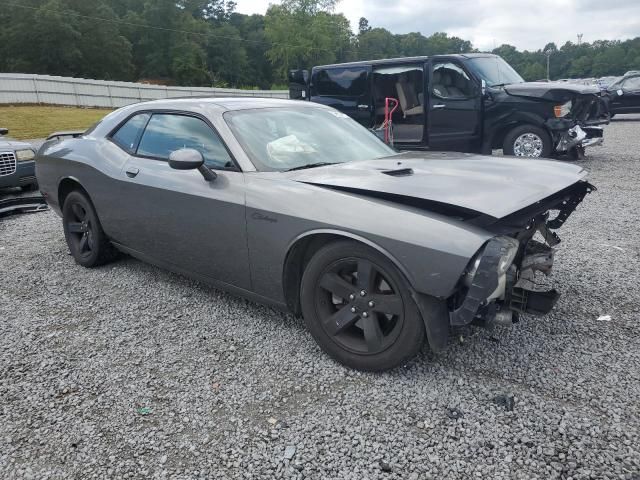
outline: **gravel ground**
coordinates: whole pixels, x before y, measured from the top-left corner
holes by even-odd
[[[560,232],[563,238],[553,281],[564,293],[556,309],[545,318],[527,318],[512,328],[459,330],[446,354],[435,356],[426,351],[411,365],[386,374],[364,374],[348,370],[328,359],[313,342],[300,320],[229,295],[129,258],[93,271],[78,267],[68,255],[59,219],[51,212],[13,217],[0,223],[0,478],[305,478],[332,479],[601,478],[640,479],[640,291],[640,243],[636,232],[640,221],[640,121],[620,119],[606,128],[606,144],[583,161],[599,191],[589,196]]]

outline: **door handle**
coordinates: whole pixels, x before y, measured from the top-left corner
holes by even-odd
[[[432,109],[441,109],[446,107],[446,105],[444,104],[436,104],[432,106]]]
[[[368,105],[361,104],[356,107],[360,110],[367,110],[369,109],[369,105]]]
[[[126,175],[131,178],[133,178],[139,173],[139,169],[134,167],[129,167],[126,171]]]

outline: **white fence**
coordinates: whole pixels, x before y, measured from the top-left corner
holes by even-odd
[[[37,104],[53,104],[86,107],[99,107],[116,108],[141,101],[168,98],[196,96],[227,97],[233,96],[256,97],[289,98],[288,91],[278,90],[246,90],[221,88],[171,87],[128,82],[93,80],[43,75],[0,73],[0,104],[18,104],[22,103]]]

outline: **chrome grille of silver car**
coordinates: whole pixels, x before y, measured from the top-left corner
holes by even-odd
[[[14,152],[0,152],[0,176],[3,176],[13,174],[16,170],[16,158]]]

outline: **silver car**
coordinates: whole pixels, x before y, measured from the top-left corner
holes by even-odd
[[[0,128],[0,188],[17,187],[21,187],[28,190],[33,190],[37,189],[34,160],[35,156],[35,149],[29,143],[21,142],[5,137],[9,132],[6,128]]]
[[[397,152],[343,113],[319,104],[271,99],[237,98],[160,100],[118,109],[80,137],[48,141],[40,150],[36,164],[39,185],[50,206],[62,217],[65,237],[76,263],[93,268],[115,258],[116,250],[264,303],[302,315],[311,334],[329,355],[352,368],[382,371],[402,364],[416,355],[426,339],[435,352],[446,347],[451,326],[514,322],[520,313],[547,314],[559,296],[555,290],[540,290],[535,276],[550,273],[557,230],[592,188],[580,166],[550,161],[431,152]]]

